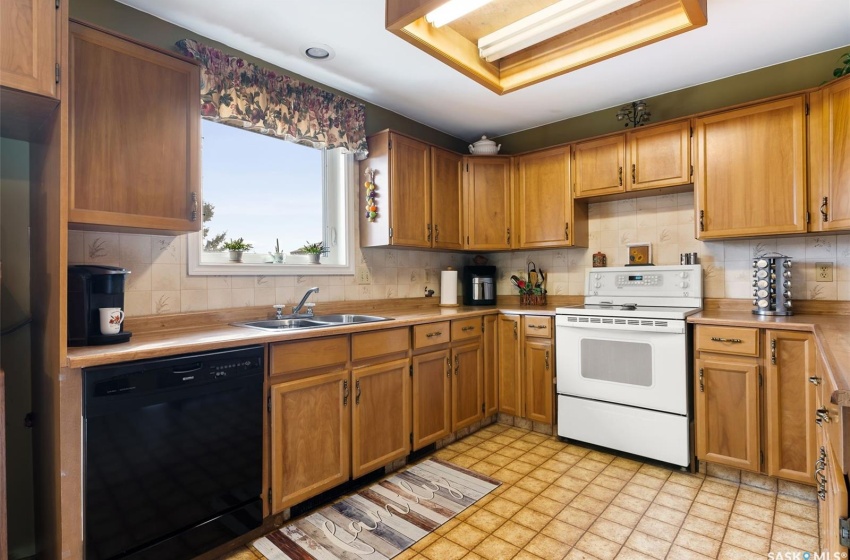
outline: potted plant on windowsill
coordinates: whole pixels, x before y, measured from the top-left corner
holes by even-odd
[[[221,245],[224,249],[229,251],[229,260],[232,262],[242,262],[243,251],[248,251],[252,249],[253,245],[244,241],[245,240],[241,237],[235,240],[231,239]]]
[[[326,247],[324,247],[323,242],[310,243],[309,240],[304,246],[290,253],[292,255],[304,255],[306,258],[306,262],[310,264],[320,264],[319,259],[322,253],[326,251]]]

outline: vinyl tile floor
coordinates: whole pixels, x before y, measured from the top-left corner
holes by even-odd
[[[693,474],[637,461],[563,442],[553,437],[495,423],[432,454],[437,457],[501,480],[503,485],[397,556],[396,560],[449,560],[672,559],[765,559],[769,552],[798,552],[819,550],[817,502],[764,490],[697,473]],[[248,546],[224,556],[221,560],[252,560],[263,557]]]

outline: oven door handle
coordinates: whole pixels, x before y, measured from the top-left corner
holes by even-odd
[[[618,324],[607,322],[603,323],[587,322],[580,323],[566,322],[566,318],[556,317],[556,329],[580,329],[604,330],[609,332],[624,331],[669,334],[684,334],[686,331],[686,325],[684,321],[663,321],[645,320],[647,321],[636,320],[638,324],[630,324],[628,323]]]

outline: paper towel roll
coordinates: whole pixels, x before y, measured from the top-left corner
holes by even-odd
[[[445,306],[457,306],[457,294],[458,272],[450,268],[446,269],[448,270],[441,271],[441,282],[440,289],[441,293],[440,298],[440,305]]]

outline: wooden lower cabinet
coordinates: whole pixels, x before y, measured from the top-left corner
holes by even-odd
[[[412,402],[413,424],[412,428],[413,438],[412,449],[416,450],[449,435],[451,431],[451,381],[452,371],[449,348],[422,354],[411,358],[413,370],[412,387],[413,398]]]
[[[356,368],[352,370],[353,399],[352,418],[352,477],[356,478],[410,454],[410,387],[409,360],[405,358],[386,363]]]
[[[497,321],[498,357],[498,391],[499,397],[498,412],[515,416],[522,416],[522,389],[521,350],[519,333],[520,329],[521,317],[517,315],[499,315]]]
[[[483,365],[483,376],[484,398],[485,407],[484,412],[485,417],[492,416],[498,412],[498,344],[497,327],[498,315],[488,315],[483,318],[483,350],[484,354]]]
[[[549,424],[553,423],[553,400],[554,358],[553,345],[550,339],[526,339],[524,346],[525,408],[525,417],[532,421]]]
[[[732,358],[702,357],[696,360],[695,399],[695,415],[697,456],[701,460],[752,471],[760,471],[759,384],[759,367],[755,360],[742,360],[736,361]]]
[[[272,512],[276,513],[347,481],[350,475],[350,403],[349,370],[340,369],[300,379],[273,384],[271,388],[271,460]]]
[[[483,418],[484,407],[482,366],[483,360],[482,344],[479,337],[474,341],[452,348],[452,359],[454,375],[452,383],[452,417],[451,428],[453,432],[470,425]]]
[[[770,359],[766,360],[765,379],[767,474],[808,484],[813,483],[816,447],[815,416],[815,386],[807,380],[816,371],[816,349],[813,335],[804,332],[768,330],[766,337]]]

